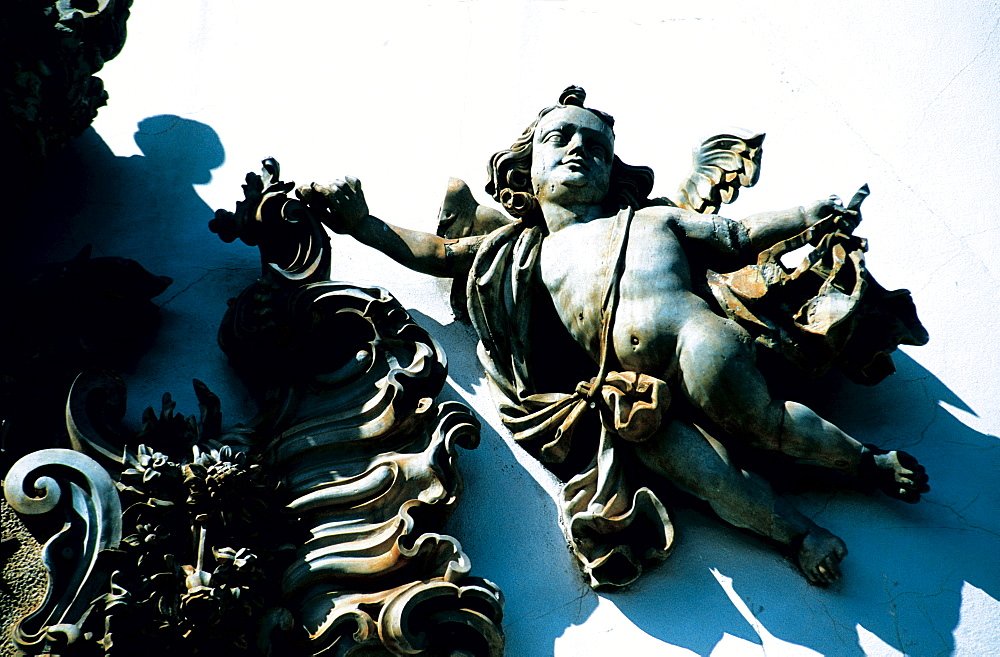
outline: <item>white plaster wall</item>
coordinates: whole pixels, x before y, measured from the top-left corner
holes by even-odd
[[[911,288],[932,342],[897,355],[898,374],[875,389],[832,383],[819,411],[866,442],[907,449],[928,465],[933,491],[916,507],[855,493],[797,495],[794,504],[845,539],[850,548],[842,583],[827,589],[813,587],[765,544],[692,510],[678,513],[679,544],[668,562],[623,592],[595,595],[578,574],[556,525],[553,480],[502,431],[484,386],[469,330],[451,320],[445,284],[410,272],[342,237],[336,274],[357,283],[386,285],[444,344],[452,361],[448,395],[465,400],[485,419],[482,446],[463,457],[467,493],[450,527],[472,557],[475,573],[497,582],[505,591],[508,654],[517,657],[595,655],[1000,655],[1000,478],[999,325],[997,316],[1000,180],[1000,5],[995,0],[819,3],[522,1],[361,2],[214,0],[138,1],[133,8],[126,48],[101,74],[112,97],[89,131],[57,165],[83,173],[84,184],[60,201],[73,220],[50,226],[48,256],[67,259],[88,241],[99,255],[124,255],[176,280],[161,299],[165,322],[155,347],[130,374],[130,419],[171,390],[185,414],[197,411],[189,379],[199,377],[221,396],[228,421],[248,420],[253,408],[214,343],[225,300],[251,281],[258,267],[254,249],[222,243],[205,228],[214,208],[233,208],[243,179],[267,155],[279,159],[285,180],[323,181],[349,174],[362,178],[373,213],[409,227],[432,230],[448,176],[466,179],[482,201],[486,158],[509,143],[569,83],[587,88],[588,104],[616,115],[618,152],[627,162],[655,167],[658,194],[670,195],[688,168],[690,148],[700,137],[736,125],[768,132],[761,181],[728,210],[732,216],[791,206],[836,192],[847,199],[862,182],[873,188],[859,233],[870,239],[870,267],[884,286]],[[170,130],[151,136],[144,154],[132,139],[139,121],[170,114],[211,126],[225,158]]]

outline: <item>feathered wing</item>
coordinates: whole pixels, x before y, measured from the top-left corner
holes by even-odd
[[[680,186],[673,202],[676,206],[701,213],[717,213],[723,203],[730,203],[736,199],[740,188],[753,186],[758,181],[764,133],[754,134],[747,133],[742,135],[730,134],[719,134],[706,139],[694,153],[694,168],[688,177]]]

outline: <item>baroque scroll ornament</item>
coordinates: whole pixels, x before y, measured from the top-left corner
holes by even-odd
[[[278,181],[278,163],[267,159],[263,178],[251,173],[235,214],[220,210],[210,227],[228,242],[238,238],[261,249],[263,275],[232,302],[220,328],[219,343],[260,400],[260,414],[249,423],[223,430],[219,399],[195,380],[200,416],[181,417],[168,393],[159,414],[147,408],[140,431],[124,430],[125,392],[123,380],[109,373],[84,373],[74,384],[67,407],[68,430],[75,450],[44,450],[19,460],[5,480],[6,499],[20,512],[56,515],[67,526],[45,545],[50,591],[43,606],[17,626],[14,641],[27,654],[132,656],[155,648],[165,654],[206,655],[503,655],[502,594],[491,582],[470,575],[471,565],[458,540],[442,532],[444,523],[459,502],[463,483],[456,463],[458,447],[475,448],[479,438],[479,423],[462,403],[434,401],[445,381],[447,364],[443,351],[386,290],[330,281],[330,239],[299,201],[286,197],[293,185]]]

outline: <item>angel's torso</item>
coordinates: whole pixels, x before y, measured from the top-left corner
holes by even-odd
[[[612,354],[624,369],[666,378],[676,370],[678,334],[687,321],[709,310],[705,302],[692,292],[690,268],[680,240],[667,223],[675,209],[656,206],[637,211],[631,225],[625,259],[625,267],[619,285],[619,299],[611,334]],[[542,279],[566,328],[574,338],[597,362],[600,358],[601,310],[608,284],[610,272],[618,258],[621,230],[615,231],[616,217],[612,216],[568,226],[546,236],[543,241],[540,261]]]

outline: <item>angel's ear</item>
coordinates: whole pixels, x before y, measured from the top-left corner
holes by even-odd
[[[723,203],[730,203],[737,199],[740,187],[752,187],[759,178],[762,144],[765,134],[747,134],[742,135],[730,134],[715,135],[707,139],[694,151],[694,170],[679,187],[676,206],[702,213],[717,213]]]

